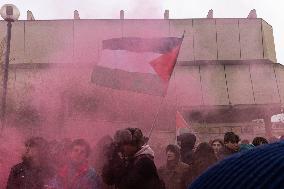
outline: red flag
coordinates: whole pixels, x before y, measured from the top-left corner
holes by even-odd
[[[175,66],[179,52],[180,47],[181,43],[180,44],[180,45],[169,52],[150,62],[153,68],[159,76],[163,81],[167,82],[171,79],[170,78]]]
[[[184,128],[189,128],[188,124],[187,123],[184,119],[180,112],[178,110],[176,113],[176,130],[178,130]]]

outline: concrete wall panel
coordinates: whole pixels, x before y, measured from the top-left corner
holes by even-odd
[[[134,19],[132,20],[124,20],[123,23],[123,36],[126,37],[143,37],[147,38],[152,37],[167,37],[170,35],[169,28],[169,20],[144,20],[138,19],[140,20]]]
[[[224,70],[224,66],[222,65],[202,65],[201,67],[200,65],[201,80],[203,97],[204,101],[204,105],[228,105],[229,103],[228,95],[227,90],[225,76]]]
[[[240,58],[240,47],[239,36],[238,19],[216,19],[217,38],[218,54],[218,60],[239,60]]]
[[[268,59],[274,62],[277,62],[275,48],[273,33],[273,31],[272,27],[263,20],[262,21],[262,28],[263,42],[264,54],[264,58]]]
[[[24,61],[24,50],[25,52],[24,45],[24,22],[22,21],[18,21],[20,22],[14,22],[12,23],[12,27],[10,49],[10,64],[19,63],[23,63]],[[5,36],[6,38],[7,28],[7,22],[2,21],[1,23],[0,21],[0,41],[4,40]]]
[[[226,65],[225,70],[228,89],[230,101],[233,105],[238,104],[254,104],[253,92],[252,87],[250,76],[250,70],[249,65]]]
[[[279,91],[281,99],[282,104],[284,104],[284,66],[280,64],[275,64],[274,67],[277,80],[278,84]]]
[[[250,69],[253,87],[255,99],[255,102],[258,104],[275,103],[279,103],[280,101],[277,89],[277,87],[275,75],[273,67],[273,64],[252,64],[251,66],[250,64]]]
[[[194,59],[193,39],[193,20],[191,19],[180,19],[176,20],[170,20],[170,36],[177,37],[182,36],[185,30],[185,34],[184,38],[180,51],[178,58],[178,61],[193,61]]]
[[[201,83],[200,80],[199,66],[179,66],[175,68],[176,72],[174,76],[175,80],[176,81],[172,84],[175,85],[175,94],[173,95],[177,95],[178,99],[178,104],[181,106],[192,106],[201,105],[203,104],[202,99]]]
[[[263,59],[263,49],[262,40],[261,23],[261,19],[239,19],[240,38],[241,46],[241,60],[258,59]]]
[[[6,42],[5,44],[6,29],[7,25],[6,27],[6,22],[4,21],[0,21],[0,58],[1,58],[3,59],[0,59],[0,63],[2,63],[3,60],[4,62],[4,57]],[[1,82],[1,78],[0,80]]]
[[[26,63],[69,63],[73,61],[73,21],[71,20],[69,21],[62,21],[58,22],[54,21],[29,21],[25,22],[25,36],[26,58]]]
[[[122,37],[122,26],[121,21],[113,20],[75,20],[74,23],[74,62],[97,62],[102,46],[102,40],[114,38]]]
[[[195,60],[217,60],[217,48],[216,33],[216,29],[215,20],[213,19],[195,19],[197,20],[193,20],[194,34],[194,54]]]

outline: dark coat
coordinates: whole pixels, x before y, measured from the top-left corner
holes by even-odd
[[[18,164],[11,168],[10,174],[8,180],[6,189],[43,189],[45,184],[46,184],[50,181],[48,181],[51,177],[51,171],[46,169],[47,168],[36,168],[29,166],[29,164],[25,162],[23,162]]]
[[[187,148],[183,148],[182,150],[181,148],[181,161],[184,163],[189,164],[187,165],[192,164],[193,158],[194,151],[193,153],[192,149]]]
[[[164,188],[163,182],[159,178],[156,167],[153,160],[153,156],[149,154],[145,153],[141,153],[141,154],[125,161],[117,159],[116,162],[114,159],[104,166],[102,175],[104,182],[110,185],[115,185],[116,188],[121,189],[159,189]]]
[[[166,165],[159,168],[158,172],[160,177],[165,183],[166,188],[169,189],[184,189],[186,188],[188,183],[189,169],[189,165],[186,164],[179,161],[180,162],[177,162],[175,166],[171,168],[170,167]]]

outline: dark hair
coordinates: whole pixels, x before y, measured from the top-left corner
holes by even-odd
[[[138,146],[138,147],[143,145],[144,143],[145,145],[145,137],[143,135],[142,131],[138,128],[125,128],[127,129],[119,130],[117,131],[114,136],[114,140],[116,144],[120,145],[129,144],[133,145]]]
[[[219,139],[215,139],[211,141],[210,140],[210,144],[212,147],[213,143],[218,142],[223,146],[224,146],[224,144],[223,140]]]
[[[224,143],[228,143],[229,142],[234,143],[238,143],[240,140],[239,136],[237,135],[233,132],[227,132],[226,134],[225,132],[224,139]]]
[[[25,147],[28,148],[35,148],[37,149],[39,154],[38,153],[40,163],[40,167],[42,167],[45,173],[48,175],[50,174],[50,175],[54,173],[54,170],[51,164],[52,160],[51,159],[51,152],[48,141],[41,137],[31,137],[25,141]],[[27,163],[31,163],[31,159],[24,154],[23,153],[22,160]]]
[[[88,157],[90,155],[91,149],[89,144],[86,140],[82,139],[77,139],[73,141],[71,145],[71,149],[73,149],[75,145],[76,146],[81,146],[85,147],[86,153],[86,157]]]
[[[128,129],[131,133],[132,137],[131,144],[138,146],[142,146],[144,143],[144,139],[143,134],[141,130],[142,129],[136,128],[127,128],[127,131]]]
[[[253,140],[252,144],[255,146],[258,146],[262,144],[268,144],[268,141],[263,137],[255,137]]]
[[[40,137],[33,137],[29,138],[25,143],[25,146],[28,147],[32,147],[30,148],[34,147],[38,148],[40,150],[47,150],[48,148],[48,143],[44,138]]]
[[[196,149],[195,154],[195,155],[199,157],[206,156],[209,154],[213,154],[214,156],[214,153],[215,155],[214,150],[209,143],[205,142],[203,142],[199,144]]]
[[[190,133],[183,133],[177,137],[177,141],[180,141],[181,145],[181,147],[182,151],[186,149],[187,150],[192,150],[194,148],[196,141],[196,136],[194,134]]]
[[[166,148],[166,152],[170,151],[174,153],[176,157],[177,160],[179,160],[181,155],[180,154],[180,149],[177,145],[171,144],[169,144]]]

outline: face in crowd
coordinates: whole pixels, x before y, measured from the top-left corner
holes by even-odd
[[[214,150],[215,154],[217,154],[219,152],[223,145],[222,145],[220,141],[215,141],[212,143],[212,147]]]
[[[44,139],[40,137],[32,137],[25,142],[25,151],[23,155],[23,160],[28,163],[32,166],[40,166],[44,164],[48,160],[49,152],[48,142]]]
[[[226,134],[225,132],[224,139],[224,145],[228,148],[234,151],[238,151],[239,149],[239,143],[240,139],[239,136],[232,132],[227,132]]]
[[[36,166],[40,165],[40,161],[41,157],[40,153],[40,149],[37,148],[39,147],[26,146],[26,150],[24,154],[24,156],[25,160],[29,161],[31,163]]]
[[[175,153],[170,150],[168,150],[166,154],[167,156],[167,161],[172,161],[176,160],[176,156]]]
[[[224,144],[228,147],[228,148],[232,150],[237,151],[239,150],[239,146],[238,141],[229,141]]]
[[[78,139],[74,141],[71,147],[70,155],[70,159],[72,163],[76,165],[86,162],[88,159],[88,158],[90,151],[90,147],[88,143],[84,140],[82,139]]]
[[[83,146],[79,145],[75,145],[72,149],[71,151],[70,158],[73,163],[78,164],[79,164],[85,161],[86,159],[87,161],[87,155],[86,148]]]

